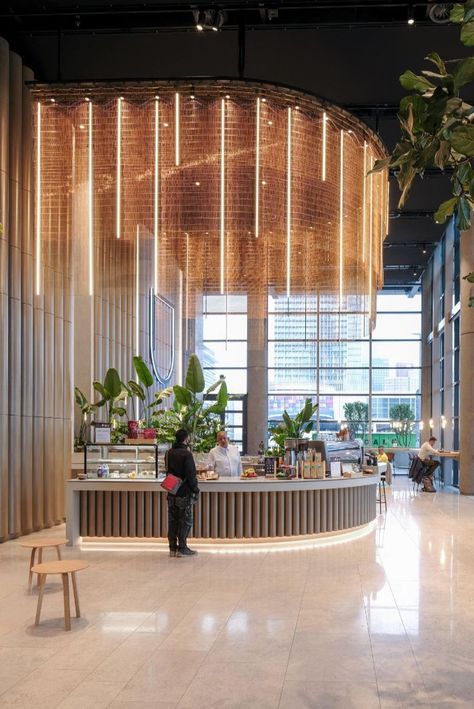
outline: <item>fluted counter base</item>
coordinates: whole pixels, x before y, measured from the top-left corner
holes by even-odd
[[[376,487],[378,479],[374,477],[343,480],[314,480],[289,482],[259,481],[220,481],[202,484],[200,499],[194,510],[193,538],[236,541],[249,540],[273,540],[331,533],[355,528],[368,523],[376,517]],[[72,544],[78,543],[81,537],[134,538],[167,538],[167,497],[157,481],[84,481],[72,480],[67,482],[67,536]]]

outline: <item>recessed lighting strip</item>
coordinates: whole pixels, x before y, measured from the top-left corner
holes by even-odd
[[[94,244],[94,238],[93,221],[94,215],[93,194],[93,105],[91,100],[88,103],[88,193],[88,249],[89,271],[89,295],[92,296],[94,292],[94,256],[93,252]]]
[[[225,290],[225,99],[221,99],[221,108],[220,163],[220,294],[223,295]]]
[[[255,186],[255,237],[259,238],[259,225],[260,217],[259,219],[260,183],[260,98],[257,96],[256,113],[256,158],[255,165],[256,169]]]
[[[117,169],[116,180],[117,184],[116,193],[116,238],[120,240],[121,232],[121,175],[122,171],[121,162],[122,122],[122,98],[117,99]]]
[[[291,177],[292,161],[292,110],[290,106],[288,109],[287,128],[287,185],[286,234],[286,284],[287,298],[290,298],[291,278],[291,220],[292,198],[292,181]]]
[[[37,105],[37,152],[36,195],[36,253],[35,294],[40,296],[41,288],[41,207],[42,196],[41,191],[41,159],[42,121],[41,104],[38,100]]]

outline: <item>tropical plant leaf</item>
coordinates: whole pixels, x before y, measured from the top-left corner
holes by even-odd
[[[413,74],[415,73],[410,70],[406,70],[400,77],[400,82],[403,88],[409,91],[417,91],[423,94],[427,92],[431,91],[435,89],[435,85],[429,81],[425,76]]]
[[[450,139],[452,147],[459,153],[466,156],[473,157],[474,155],[474,125],[460,125],[451,132]]]
[[[224,375],[220,375],[219,379],[212,384],[206,391],[206,394],[209,394],[216,390],[221,384],[225,379]]]
[[[470,21],[462,25],[460,38],[463,44],[467,46],[474,46],[474,21]]]
[[[284,410],[282,416],[287,428],[288,434],[293,431],[293,423],[291,419],[286,410]],[[288,436],[291,437],[291,435]]]
[[[467,57],[457,63],[456,67],[453,72],[454,82],[454,86],[456,90],[468,83],[474,80],[474,57]]]
[[[190,356],[185,382],[185,385],[187,389],[196,394],[204,391],[205,385],[204,376],[199,359],[195,353]]]
[[[144,401],[146,397],[145,394],[143,387],[139,384],[133,380],[129,380],[128,382],[128,386],[130,391],[132,395],[138,398],[143,401]]]
[[[453,5],[450,14],[450,21],[457,24],[462,22],[464,18],[464,5],[457,3]]]
[[[119,396],[122,390],[122,383],[118,371],[114,368],[109,368],[106,373],[104,381],[104,387],[109,394],[111,399],[113,399]]]
[[[83,393],[78,387],[74,387],[74,391],[76,404],[77,404],[82,408],[87,403],[87,399]]]
[[[111,399],[111,395],[101,382],[97,381],[93,381],[93,387],[96,391],[100,393],[104,402],[108,401]],[[102,403],[99,403],[98,406],[102,405]]]
[[[153,376],[145,362],[141,356],[133,356],[133,364],[138,377],[140,381],[146,388],[150,388],[154,383]]]
[[[438,209],[434,215],[435,222],[440,224],[445,222],[448,217],[451,216],[456,208],[458,201],[458,197],[454,197],[447,200],[440,205]]]
[[[469,282],[470,283],[474,283],[474,271],[472,272],[471,272],[465,276],[463,276],[463,280],[465,280]]]
[[[460,230],[463,231],[467,230],[470,226],[471,222],[470,217],[471,215],[472,205],[467,198],[463,195],[459,199],[457,207],[457,225]]]
[[[123,407],[113,407],[111,413],[115,415],[122,416],[124,416],[126,413],[126,409]]]
[[[222,380],[220,388],[217,397],[217,401],[219,405],[225,409],[227,405],[228,401],[228,394],[226,381]]]
[[[176,402],[181,406],[191,406],[193,402],[193,397],[191,392],[186,388],[179,385],[174,385],[173,390]]]
[[[447,73],[446,67],[444,62],[439,55],[435,52],[430,52],[425,58],[425,60],[429,61],[436,65],[441,75],[446,75]]]

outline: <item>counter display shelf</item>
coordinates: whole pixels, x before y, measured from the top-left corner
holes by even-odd
[[[378,474],[360,477],[313,480],[294,480],[282,481],[260,478],[245,480],[234,478],[221,478],[216,481],[200,482],[200,499],[194,510],[194,526],[191,536],[196,539],[235,540],[264,540],[331,533],[351,529],[371,522],[376,516],[376,490],[379,479]],[[81,537],[149,538],[165,539],[167,535],[167,495],[160,486],[160,480],[82,480],[73,479],[66,482],[67,520],[67,537],[73,545],[80,543]]]
[[[84,448],[84,463],[83,472],[88,479],[158,479],[158,445],[141,443],[137,441],[137,444],[98,444],[88,443]]]

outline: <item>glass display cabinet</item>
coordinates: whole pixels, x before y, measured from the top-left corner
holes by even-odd
[[[116,444],[99,444],[87,443],[84,449],[84,474],[87,479],[157,479],[159,466],[158,461],[158,446],[153,444],[120,445]]]

